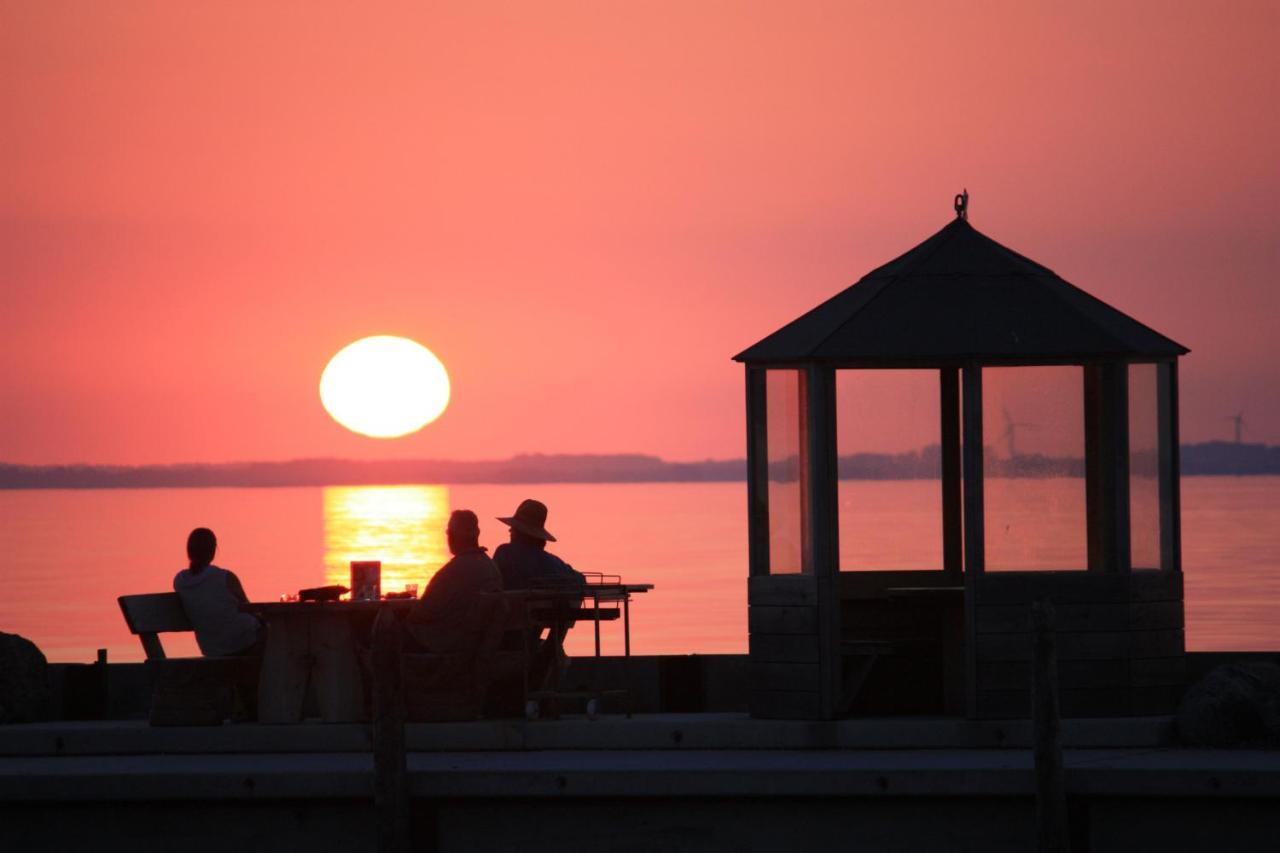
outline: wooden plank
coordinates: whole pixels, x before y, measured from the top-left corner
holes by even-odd
[[[1135,715],[1151,716],[1171,714],[1176,712],[1185,689],[1184,685],[1164,685],[1135,687],[1131,690],[1130,707],[1130,712]]]
[[[748,702],[751,717],[770,719],[820,719],[820,696],[819,692],[787,691],[753,691],[749,693]]]
[[[1065,632],[1058,635],[1058,654],[1060,661],[1077,660],[1172,657],[1183,652],[1183,632],[1179,630],[1164,631],[1116,632]],[[977,634],[977,657],[979,661],[1029,660],[1031,654],[1030,635],[1025,633]]]
[[[817,633],[817,608],[812,606],[779,607],[775,606],[750,606],[749,611],[749,632],[753,634],[802,634],[811,635]]]
[[[1131,573],[1131,598],[1135,601],[1184,601],[1184,588],[1183,575],[1179,572],[1172,572],[1149,570],[1142,570]]]
[[[1064,604],[1055,606],[1055,624],[1059,631],[1124,631],[1130,627],[1130,605],[1126,602],[1098,604]],[[1020,633],[1030,631],[1030,606],[1020,604],[992,605],[979,604],[976,609],[976,629],[979,634],[996,633]]]
[[[193,628],[176,593],[164,593],[129,595],[118,597],[118,602],[130,631],[135,634],[191,631]]]
[[[1131,690],[1126,687],[1113,687],[1111,688],[1079,689],[1063,689],[1060,694],[1063,717],[1098,717],[1127,716],[1131,714]]]
[[[754,691],[800,691],[818,693],[821,681],[819,664],[815,663],[783,663],[759,661],[752,660],[749,665],[750,689]]]
[[[748,509],[748,541],[749,575],[753,577],[767,575],[769,570],[767,419],[765,371],[749,366],[745,368],[746,388],[747,459],[748,477],[747,487]]]
[[[752,661],[761,662],[811,662],[815,663],[819,661],[819,642],[817,636],[752,634],[749,638],[749,653]]]
[[[1141,631],[1133,632],[1130,636],[1130,655],[1134,658],[1156,658],[1179,657],[1185,653],[1185,638],[1183,630],[1158,630],[1156,631]]]
[[[748,598],[750,606],[817,606],[817,588],[815,579],[811,575],[793,574],[791,575],[757,576],[748,579]]]
[[[1059,700],[1062,716],[1075,718],[1086,717],[1127,716],[1132,713],[1132,698],[1130,689],[1122,687],[1088,689],[1062,689],[1059,693]],[[981,719],[1024,719],[1030,716],[1030,690],[978,690],[976,696],[977,717]]]
[[[841,600],[882,599],[887,598],[887,590],[891,588],[910,587],[943,587],[956,585],[954,578],[941,570],[885,570],[883,571],[848,571],[840,572],[838,578],[838,589]]]
[[[1142,602],[1138,603],[1067,604],[1056,606],[1056,623],[1059,631],[1086,632],[1111,632],[1135,630],[1163,630],[1183,628],[1183,608],[1181,602]],[[1025,632],[1029,630],[1029,608],[1024,605],[979,605],[976,609],[976,629],[979,634]]]
[[[1186,684],[1187,676],[1184,655],[1166,658],[1137,658],[1130,661],[1131,684],[1135,687],[1182,686]]]
[[[1058,665],[1058,677],[1063,689],[1118,687],[1130,686],[1131,682],[1127,661],[1123,659],[1103,659],[1099,660],[1059,660]],[[1029,661],[978,661],[978,686],[979,690],[1022,689],[1031,689],[1031,665]]]
[[[1057,606],[1079,603],[1116,603],[1129,601],[1131,574],[1074,571],[1036,572],[990,572],[975,580],[976,604],[981,605],[1008,604],[1028,605],[1038,598],[1047,597]]]
[[[407,761],[405,741],[405,713],[400,654],[402,643],[400,623],[390,609],[384,608],[377,614],[372,631],[371,665],[372,671],[372,728],[374,779],[374,801],[377,830],[377,850],[389,853],[407,853],[411,848]]]
[[[1140,602],[1131,604],[1131,630],[1173,630],[1185,628],[1184,604],[1180,601]]]

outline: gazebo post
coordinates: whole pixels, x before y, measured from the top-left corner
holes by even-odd
[[[977,658],[975,620],[978,585],[984,569],[984,523],[982,383],[982,367],[972,363],[963,367],[963,500],[964,560],[965,684],[967,716],[977,716]]]
[[[1181,573],[1180,499],[1180,484],[1178,388],[1177,360],[1158,363],[1157,383],[1159,493],[1161,538],[1160,547],[1160,566],[1163,570]]]
[[[801,443],[808,448],[802,456],[807,469],[807,524],[805,534],[816,589],[820,690],[820,718],[832,720],[837,714],[841,690],[841,674],[838,518],[838,492],[834,369],[828,366],[809,365],[803,375],[805,421],[806,431]]]
[[[1088,571],[1108,573],[1128,572],[1130,567],[1130,535],[1127,364],[1109,361],[1084,367],[1086,499]]]
[[[746,387],[748,529],[749,577],[768,575],[769,559],[767,419],[765,369],[747,365],[745,373]]]
[[[961,457],[960,390],[960,372],[958,368],[941,368],[940,373],[940,452],[942,497],[943,569],[956,584],[961,581],[963,569],[963,530]]]

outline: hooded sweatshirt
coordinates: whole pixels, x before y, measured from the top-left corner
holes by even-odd
[[[204,655],[210,657],[234,655],[244,651],[256,641],[259,627],[259,621],[251,614],[240,610],[240,603],[231,591],[228,580],[231,572],[213,565],[208,565],[198,571],[187,569],[181,571],[174,577],[174,588],[180,598],[183,608],[194,628],[198,645]]]

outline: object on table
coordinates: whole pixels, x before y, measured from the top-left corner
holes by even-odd
[[[412,599],[416,598],[416,593],[412,591],[407,590],[399,592],[389,592],[382,597],[387,600],[391,600]]]
[[[348,588],[340,585],[329,585],[315,588],[301,589],[299,593],[299,600],[306,602],[331,602],[338,601],[340,596],[348,592]]]
[[[352,601],[378,601],[381,596],[380,582],[381,566],[381,561],[350,561]]]

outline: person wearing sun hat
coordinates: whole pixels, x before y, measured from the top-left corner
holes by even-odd
[[[537,500],[527,499],[521,502],[513,516],[497,518],[510,528],[510,542],[497,547],[493,558],[501,573],[504,590],[545,589],[551,587],[576,589],[585,586],[585,577],[555,555],[546,550],[546,544],[557,540],[546,528],[547,507]],[[561,645],[572,622],[571,618],[533,626],[526,639],[527,647],[533,650],[529,671],[530,682],[535,685],[543,685],[553,673],[553,667],[559,667],[562,673],[568,662]],[[557,607],[568,607],[569,602],[560,602]],[[548,632],[546,639],[541,639],[544,629]]]
[[[504,590],[517,590],[551,586],[580,585],[586,581],[583,576],[558,557],[546,550],[546,544],[557,540],[545,527],[548,513],[547,506],[538,500],[526,499],[519,504],[514,516],[497,518],[510,528],[510,542],[499,546],[492,557],[501,572]]]

